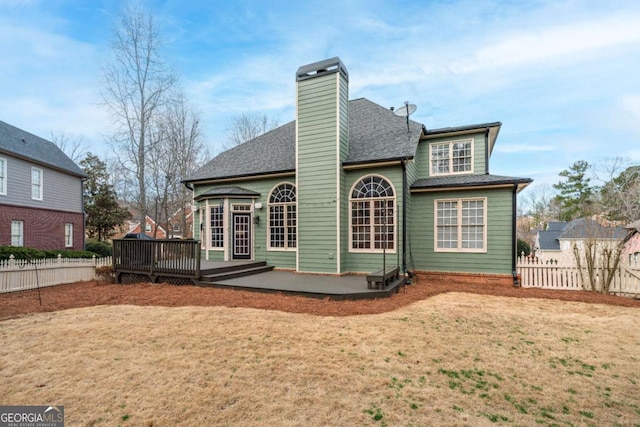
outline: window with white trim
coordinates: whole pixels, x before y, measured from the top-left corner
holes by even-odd
[[[7,193],[7,162],[5,158],[0,158],[0,195],[6,195]]]
[[[355,252],[382,252],[385,247],[391,252],[395,252],[395,194],[390,182],[380,176],[371,175],[364,178],[355,184],[350,195],[350,251]]]
[[[487,218],[486,203],[486,198],[476,198],[472,199],[457,199],[435,200],[435,251],[450,252],[486,252],[486,234],[487,230],[486,223]]]
[[[268,240],[270,249],[295,249],[297,246],[297,222],[296,189],[294,185],[289,183],[284,183],[275,187],[270,194],[268,203],[269,221],[269,235]]]
[[[71,223],[65,223],[65,237],[64,235],[65,243],[65,247],[73,247],[73,224]]]
[[[471,173],[473,170],[473,139],[452,141],[440,143],[435,143],[430,145],[430,176]]]
[[[23,246],[24,232],[23,234],[24,226],[23,221],[15,221],[15,220],[11,222],[11,246],[15,246],[19,247]]]
[[[31,169],[31,198],[34,200],[43,200],[43,173],[42,169],[33,167]]]
[[[214,248],[224,248],[224,208],[222,204],[220,205],[210,207],[210,238],[211,236],[210,246]]]

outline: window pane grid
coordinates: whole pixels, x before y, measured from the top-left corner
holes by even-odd
[[[31,172],[32,186],[32,199],[36,199],[38,200],[42,199],[42,170],[36,168],[32,168]]]
[[[19,247],[23,246],[23,221],[11,221],[11,245]]]
[[[219,206],[210,208],[210,217],[211,239],[211,247],[218,248],[224,247],[224,231],[223,208]]]
[[[6,194],[6,160],[1,158],[0,159],[0,194]]]
[[[393,250],[395,246],[395,201],[393,188],[387,180],[379,176],[368,176],[359,181],[355,186],[351,194],[351,249],[370,249],[379,250],[388,249]]]
[[[431,158],[431,174],[438,175],[452,173],[460,173],[472,171],[472,141],[459,142],[450,142],[435,144],[432,145],[430,150]]]
[[[72,247],[73,245],[73,224],[71,223],[66,223],[65,226],[65,247]]]
[[[296,202],[296,189],[292,184],[284,183],[277,186],[272,192],[269,199],[269,243],[271,248],[297,248],[297,214],[295,202]]]
[[[436,208],[436,249],[485,249],[485,230],[484,217],[485,211],[484,200],[478,199],[476,200],[454,200],[438,201]]]
[[[285,221],[284,216],[284,206],[280,205],[281,206],[270,206],[270,223],[271,247],[284,247],[285,243],[284,226]]]

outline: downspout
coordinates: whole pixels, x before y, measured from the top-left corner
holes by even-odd
[[[485,174],[489,175],[489,140],[488,138],[490,129],[488,126],[485,131],[485,159]]]
[[[516,233],[517,211],[517,194],[518,184],[514,184],[512,195],[512,268],[513,282],[515,287],[520,286],[517,273],[516,259],[517,255],[517,237]]]
[[[406,255],[407,237],[407,178],[406,163],[406,159],[401,160],[402,170],[402,191],[403,197],[402,216],[403,220],[402,235],[402,270],[409,280],[405,279],[405,283],[409,283],[413,274],[407,271]]]

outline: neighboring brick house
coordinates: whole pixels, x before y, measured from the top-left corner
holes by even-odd
[[[222,153],[182,181],[193,190],[195,206],[194,237],[202,242],[202,255],[209,260],[264,260],[278,268],[304,273],[333,274],[365,273],[377,270],[386,262],[407,271],[510,282],[516,278],[516,195],[532,180],[489,174],[489,162],[501,125],[497,122],[432,130],[366,99],[348,100],[349,73],[338,57],[299,67],[296,76],[296,120]]]
[[[0,121],[0,245],[22,246],[45,250],[56,249],[66,249],[83,250],[85,237],[83,199],[83,180],[87,177],[82,170],[52,142]]]

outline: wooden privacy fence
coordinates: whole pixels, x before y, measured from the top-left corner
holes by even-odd
[[[126,273],[147,275],[154,283],[160,277],[165,276],[190,278],[198,278],[200,274],[200,242],[193,240],[159,239],[155,240],[122,239],[113,239],[113,267],[117,282],[121,282],[121,276]]]
[[[522,287],[535,287],[548,289],[571,290],[591,290],[588,273],[585,267],[582,268],[582,276],[576,264],[551,260],[544,260],[522,256],[517,259],[517,272],[520,277],[520,283]],[[623,259],[617,269],[612,272],[613,277],[608,293],[627,296],[640,297],[640,260],[633,260]],[[594,268],[596,279],[596,291],[601,289],[606,273],[603,268]]]
[[[93,280],[96,278],[96,267],[111,266],[112,262],[112,257],[96,258],[63,258],[59,255],[55,258],[36,259],[29,261],[21,259],[16,259],[11,255],[9,260],[0,260],[0,293],[12,292],[62,284]]]

